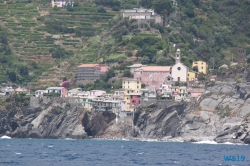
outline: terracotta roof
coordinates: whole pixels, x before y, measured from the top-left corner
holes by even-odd
[[[134,64],[130,66],[126,66],[129,67],[137,67],[148,66],[146,65],[138,64]]]
[[[141,71],[139,70],[148,71],[170,71],[172,66],[144,66],[146,67],[141,67],[135,70],[136,71]]]
[[[100,64],[83,64],[77,67],[83,68],[86,67],[94,67]]]

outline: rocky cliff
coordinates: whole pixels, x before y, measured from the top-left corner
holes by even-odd
[[[10,110],[0,110],[0,135],[7,135],[12,137],[23,138],[64,138],[81,139],[88,138],[92,136],[97,136],[101,135],[106,130],[109,125],[109,123],[113,122],[116,116],[113,113],[107,112],[92,114],[86,111],[82,108],[78,106],[71,107],[70,105],[49,102],[45,104],[41,104],[39,108],[22,108],[13,106]]]
[[[250,137],[250,84],[242,84],[236,85],[235,83],[221,82],[217,82],[208,85],[204,96],[199,101],[187,103],[176,103],[164,109],[157,109],[157,103],[152,104],[147,107],[139,108],[135,114],[134,123],[137,134],[136,137],[149,138],[159,138],[167,140],[191,141],[212,140],[219,142],[249,143]]]
[[[12,137],[31,138],[70,138],[81,139],[93,137],[118,138],[160,139],[165,140],[188,141],[213,140],[219,142],[250,143],[250,84],[238,84],[230,82],[217,82],[207,84],[205,94],[197,101],[173,103],[163,109],[156,103],[150,103],[146,106],[137,108],[137,110],[134,114],[133,119],[124,121],[116,121],[116,114],[109,112],[103,112],[95,113],[87,112],[80,106],[61,103],[54,103],[50,101],[41,104],[36,108],[21,108],[14,105],[7,111],[4,110],[0,111],[0,135],[7,135]]]

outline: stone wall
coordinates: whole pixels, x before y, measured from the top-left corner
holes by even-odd
[[[30,100],[30,107],[35,108],[40,106],[40,104],[45,104],[50,103],[50,102],[59,104],[68,103],[72,106],[79,106],[81,105],[80,98],[72,97],[51,97],[46,96],[42,97],[31,97]]]
[[[145,107],[153,103],[156,103],[158,108],[162,108],[161,109],[165,108],[174,103],[174,100],[159,100],[156,99],[152,100],[144,101],[142,100],[140,105],[143,107]]]

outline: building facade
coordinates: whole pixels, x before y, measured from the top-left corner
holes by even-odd
[[[192,71],[188,71],[188,81],[196,81],[197,79],[197,73]]]
[[[124,100],[126,103],[126,111],[131,111],[135,110],[131,108],[130,101],[130,94],[135,93],[139,93],[141,89],[141,81],[133,78],[130,78],[124,77],[122,81],[122,86],[124,90]]]
[[[148,87],[153,88],[159,88],[162,83],[169,81],[171,81],[172,77],[171,76],[171,66],[144,66],[146,67],[141,67],[137,69],[135,69],[134,74],[134,79],[140,80],[140,81]]]
[[[62,97],[67,97],[68,95],[68,90],[64,87],[50,87],[46,89],[46,93],[50,93],[59,94],[61,98]]]
[[[246,57],[247,53],[246,55],[246,49],[238,49],[237,52],[237,60],[238,62],[242,62],[246,61]]]
[[[97,112],[100,111],[110,111],[114,113],[118,114],[121,109],[120,103],[121,102],[112,100],[102,97],[96,97],[98,98],[93,98],[92,103],[93,101],[93,111]]]
[[[130,106],[139,106],[140,104],[141,98],[141,94],[139,93],[131,93],[130,96]]]
[[[185,82],[187,81],[187,77],[188,67],[187,67],[183,64],[181,62],[181,53],[179,47],[176,52],[176,58],[175,56],[176,62],[176,63],[172,68],[172,73],[173,81]]]
[[[99,90],[92,90],[89,92],[89,96],[91,96],[96,97],[101,96],[107,93],[105,92],[107,91]]]
[[[83,64],[79,66],[78,66],[76,70],[76,75],[77,81],[86,80],[92,80],[101,79],[109,69],[109,67],[105,64]]]
[[[73,6],[74,4],[74,0],[53,0],[51,1],[52,7],[58,6],[56,7],[63,7],[68,5]]]
[[[138,64],[134,64],[130,66],[126,66],[129,68],[130,68],[130,72],[134,74],[134,71],[139,68],[142,67],[148,66],[146,65]]]
[[[207,71],[208,67],[206,62],[202,61],[195,61],[194,63],[193,61],[192,67],[196,67],[195,66],[198,68],[198,72],[201,73],[207,74]]]
[[[140,20],[145,22],[146,21],[154,21],[156,23],[163,24],[163,20],[161,16],[155,13],[154,10],[150,9],[145,9],[139,8],[141,9],[135,8],[133,9],[125,9],[122,15],[123,18],[126,18]]]

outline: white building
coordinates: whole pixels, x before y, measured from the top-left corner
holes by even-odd
[[[123,19],[124,18],[128,17],[130,19],[134,19],[144,21],[155,21],[155,23],[159,23],[162,24],[163,22],[163,21],[162,17],[155,12],[153,11],[155,10],[149,9],[136,8],[132,9],[125,9],[122,15]]]
[[[43,94],[48,92],[45,90],[36,90],[35,93],[35,97],[43,97]]]
[[[176,52],[176,63],[177,64],[173,65],[172,69],[172,73],[173,81],[187,82],[185,81],[187,81],[187,77],[188,67],[181,63],[181,53],[179,47]]]
[[[68,91],[68,97],[78,97],[79,95],[77,94],[82,94],[82,92],[83,92],[81,88],[74,88],[76,89],[72,89]]]

